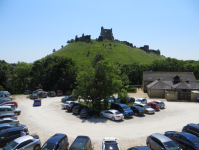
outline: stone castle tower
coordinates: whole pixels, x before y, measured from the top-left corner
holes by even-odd
[[[110,29],[104,29],[102,25],[101,30],[101,31],[100,35],[103,36],[103,39],[110,40],[114,40],[114,37],[112,32],[112,28]]]

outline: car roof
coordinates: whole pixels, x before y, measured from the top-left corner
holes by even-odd
[[[173,141],[171,139],[163,135],[158,133],[155,133],[150,135],[158,139],[162,142],[164,142]]]
[[[35,99],[35,101],[41,101],[41,99]]]
[[[14,120],[10,118],[3,118],[1,119],[0,120],[0,121],[7,120]]]
[[[149,103],[153,104],[157,104],[154,102],[149,102]]]
[[[191,140],[196,139],[197,138],[198,140],[198,137],[190,133],[184,132],[180,132],[177,134],[179,134],[186,137]]]
[[[117,139],[113,137],[107,137],[102,139],[104,140],[102,141],[117,141]]]
[[[147,98],[136,98],[142,100]]]
[[[0,127],[12,126],[8,123],[2,123],[4,124],[0,124]]]
[[[33,137],[29,135],[25,135],[27,136],[23,136],[16,139],[14,141],[18,143],[21,143],[30,139],[33,139]]]
[[[45,142],[47,143],[57,143],[65,136],[67,135],[63,134],[61,134],[59,133],[54,135]]]
[[[199,125],[191,123],[186,125],[189,126],[199,129]]]
[[[0,108],[11,108],[11,106],[0,106]]]
[[[12,115],[16,115],[13,113],[4,113],[6,114],[1,114],[0,116]]]
[[[118,112],[118,110],[111,109],[109,110],[106,111],[117,112]]]
[[[159,100],[158,100],[154,100],[154,102],[164,102]]]

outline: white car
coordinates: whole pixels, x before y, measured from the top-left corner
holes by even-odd
[[[104,138],[102,141],[101,148],[101,150],[121,150],[121,149],[117,141],[118,140],[112,137],[106,137],[108,138]]]
[[[118,111],[113,109],[109,110],[106,110],[101,112],[100,115],[104,117],[112,119],[113,121],[116,120],[120,120],[124,119],[124,115]]]
[[[147,102],[148,101],[144,98],[139,98],[133,103],[136,104],[146,104]]]
[[[64,109],[66,109],[69,104],[74,104],[76,102],[72,101],[68,101],[63,104],[61,104],[61,107]]]
[[[138,106],[143,108],[144,110],[145,108],[145,113],[154,114],[155,114],[155,110],[149,106],[145,104],[136,104],[134,103],[135,106]]]
[[[157,100],[153,101],[153,102],[157,103],[160,107],[161,109],[165,109],[165,103],[162,101]]]

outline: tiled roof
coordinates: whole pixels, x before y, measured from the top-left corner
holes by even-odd
[[[150,89],[165,89],[166,90],[167,89],[171,89],[171,87],[166,84],[160,80],[161,81],[156,80],[155,81],[151,83],[148,85],[146,86]]]
[[[197,81],[193,72],[143,72],[143,80],[146,81],[153,81],[159,79],[161,79],[163,81],[173,81],[173,77],[177,75],[179,76],[182,81],[190,81],[197,82]]]

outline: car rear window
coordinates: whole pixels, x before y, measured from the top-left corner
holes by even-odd
[[[178,150],[179,148],[175,142],[171,141],[163,143],[167,150]]]
[[[77,138],[73,144],[71,148],[81,148],[87,145],[84,144],[87,142],[87,138]]]
[[[118,145],[116,144],[105,144],[105,150],[119,150]]]
[[[115,112],[115,114],[122,114],[119,112]]]

